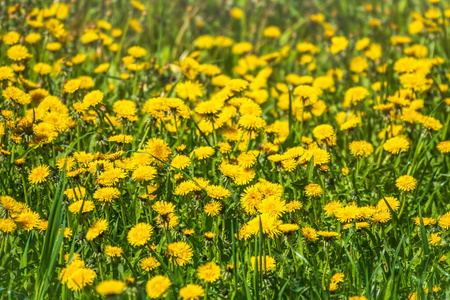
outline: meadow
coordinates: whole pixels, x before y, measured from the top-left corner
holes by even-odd
[[[364,300],[411,299],[450,299],[450,91],[450,4],[440,0],[307,0],[202,0],[104,0],[41,1],[0,0],[0,299],[327,299]]]

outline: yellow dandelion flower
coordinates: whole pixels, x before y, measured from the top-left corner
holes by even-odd
[[[204,206],[204,212],[209,216],[213,217],[219,215],[222,210],[223,206],[220,202],[216,201],[212,201]]]
[[[88,201],[80,200],[69,205],[68,210],[74,214],[77,215],[81,212],[82,213],[93,211],[95,207],[94,203],[92,201]],[[82,208],[82,212],[81,210]]]
[[[312,184],[308,184],[305,188],[305,194],[311,197],[315,197],[319,196],[323,194],[323,190],[321,186],[320,185],[311,183]]]
[[[141,260],[140,265],[141,268],[146,271],[150,271],[155,269],[161,265],[158,260],[151,256],[150,256]]]
[[[438,221],[440,226],[445,229],[449,229],[450,227],[450,212],[447,212],[447,213],[441,216]]]
[[[191,259],[193,255],[193,251],[190,245],[184,242],[175,242],[167,245],[167,253],[173,263],[175,263],[180,266],[186,265]]]
[[[139,182],[144,182],[149,181],[155,178],[156,173],[157,175],[157,171],[154,167],[150,166],[139,166],[132,174],[132,179]]]
[[[184,300],[198,300],[205,295],[204,292],[203,288],[199,285],[193,284],[189,284],[179,290],[179,296]]]
[[[253,270],[258,270],[263,272],[264,274],[276,268],[276,262],[274,258],[266,255],[265,257],[257,256],[258,257],[252,256],[251,259],[251,263]]]
[[[128,231],[127,239],[129,243],[133,246],[142,246],[146,244],[150,239],[152,235],[153,231],[153,229],[150,224],[144,223],[139,223],[132,228],[131,228],[129,232]]]
[[[86,234],[86,239],[89,240],[89,241],[94,239],[105,232],[107,230],[108,226],[108,221],[107,221],[103,219],[99,219],[95,222],[94,222],[88,230]]]
[[[47,181],[47,178],[50,174],[50,170],[49,166],[44,165],[40,165],[32,169],[28,174],[28,181],[33,184],[38,184],[43,183]]]
[[[417,185],[417,180],[411,176],[407,175],[402,175],[404,176],[400,176],[396,181],[396,185],[399,190],[407,192],[415,189]]]
[[[170,279],[166,277],[161,275],[157,275],[157,276],[151,278],[146,284],[146,290],[147,296],[151,298],[151,299],[155,299],[166,296],[168,292],[168,290],[171,285],[172,284]]]
[[[105,248],[105,254],[109,256],[110,257],[120,257],[122,255],[123,251],[124,250],[120,247],[108,245],[106,245]]]
[[[312,228],[307,226],[308,227],[303,227],[301,231],[302,232],[302,236],[309,241],[314,241],[318,240],[318,236],[319,236],[317,231],[316,230]]]
[[[12,60],[16,61],[20,61],[28,59],[32,57],[32,56],[28,51],[28,50],[25,46],[21,45],[14,45],[7,50],[7,56]]]
[[[385,150],[393,154],[397,154],[400,152],[404,152],[408,150],[410,146],[410,144],[407,139],[401,136],[397,136],[399,137],[394,137],[389,139],[385,142],[383,146],[384,150]]]
[[[197,274],[198,278],[205,281],[206,282],[212,283],[218,280],[220,277],[221,270],[219,266],[213,262],[210,262],[203,265],[199,266],[197,270]]]
[[[354,156],[359,158],[365,156],[363,157],[367,157],[373,153],[374,149],[373,145],[371,143],[364,141],[352,141],[354,142],[350,143],[349,148],[351,152]]]
[[[118,280],[105,280],[96,286],[96,290],[98,294],[110,296],[111,295],[118,295],[122,293],[125,289],[126,288],[126,284],[122,281]]]

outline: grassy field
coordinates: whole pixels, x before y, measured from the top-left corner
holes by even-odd
[[[175,1],[100,0],[44,1],[0,0],[0,299],[350,299],[450,299],[450,130],[450,4],[440,0],[358,1],[237,0]]]

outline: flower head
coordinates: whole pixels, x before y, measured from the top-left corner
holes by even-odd
[[[445,229],[449,229],[450,227],[450,212],[447,212],[447,213],[441,216],[438,221],[440,226]]]
[[[150,271],[160,266],[160,262],[153,257],[151,256],[143,259],[141,261],[140,265],[142,269],[146,271]]]
[[[197,271],[197,275],[198,277],[206,282],[210,282],[211,283],[216,281],[220,278],[220,274],[221,270],[219,266],[213,262],[210,262],[205,264],[198,267]]]
[[[445,154],[450,153],[450,141],[444,141],[440,142],[437,146],[438,150],[443,154]]]
[[[153,232],[153,229],[150,224],[146,223],[139,223],[129,230],[127,237],[128,241],[132,246],[142,246],[146,244],[150,239]]]
[[[250,260],[251,260],[251,263],[253,270],[259,270],[263,272],[264,273],[268,272],[272,270],[276,267],[276,263],[275,259],[270,256],[263,256],[265,257],[257,256],[259,257],[252,256]]]
[[[180,266],[186,265],[191,259],[193,255],[193,253],[192,249],[190,245],[184,242],[175,242],[167,245],[167,253],[171,260],[173,262],[179,265]]]
[[[33,184],[39,184],[47,181],[47,178],[50,174],[50,170],[49,166],[44,165],[40,165],[40,166],[34,168],[29,172],[28,177],[29,182]]]
[[[417,183],[416,179],[411,176],[407,175],[402,175],[404,176],[400,176],[396,181],[396,185],[399,190],[407,192],[415,189],[417,185]]]
[[[312,184],[308,184],[305,188],[305,191],[306,195],[313,197],[315,197],[319,196],[323,194],[323,190],[321,186],[320,185],[311,183]]]
[[[316,241],[318,238],[318,234],[316,230],[312,228],[307,226],[308,227],[303,227],[301,231],[304,238],[309,241]]]
[[[20,61],[28,59],[32,57],[32,56],[28,51],[28,50],[25,46],[21,45],[14,45],[8,49],[7,54],[8,58],[15,61]]]
[[[204,296],[204,292],[203,288],[199,285],[193,284],[188,284],[188,285],[180,289],[179,293],[180,297],[184,300],[198,300],[202,297]]]
[[[146,285],[146,292],[148,296],[152,299],[155,299],[161,297],[165,297],[167,294],[168,290],[172,283],[170,279],[166,277],[161,275],[157,275],[149,280]]]
[[[354,156],[359,158],[365,156],[363,157],[368,157],[369,155],[373,153],[374,149],[373,145],[371,143],[364,141],[355,141],[351,143],[350,142],[349,148],[351,152]]]
[[[108,226],[108,221],[103,219],[98,219],[97,221],[92,224],[92,225],[88,230],[86,234],[86,239],[89,241],[94,239],[100,235],[107,230]]]
[[[126,284],[122,281],[118,280],[105,280],[98,284],[96,288],[97,293],[101,294],[102,295],[118,295],[122,293],[125,289],[126,288]]]
[[[108,245],[106,246],[105,247],[105,251],[106,255],[110,256],[111,257],[120,257],[123,252],[123,249],[120,247]]]
[[[410,144],[407,139],[401,136],[397,136],[399,137],[394,137],[387,140],[383,146],[384,149],[392,154],[397,154],[400,152],[404,152],[408,150],[410,146]]]

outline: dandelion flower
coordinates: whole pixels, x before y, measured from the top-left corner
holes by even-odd
[[[213,217],[219,215],[223,207],[221,203],[217,201],[212,201],[204,206],[204,212],[209,216]]]
[[[113,202],[117,199],[118,199],[121,194],[121,193],[117,188],[113,187],[105,187],[99,189],[94,192],[93,197],[93,198],[98,200],[98,201],[103,203],[106,202]]]
[[[17,226],[15,222],[10,218],[6,218],[8,219],[0,219],[0,231],[4,232],[5,233],[10,233],[14,232],[17,228]]]
[[[435,246],[439,245],[439,244],[441,240],[440,232],[436,232],[438,233],[432,233],[429,239],[428,240],[430,244]]]
[[[298,98],[302,104],[302,105],[307,106],[311,105],[317,102],[318,101],[318,97],[322,94],[322,90],[318,88],[309,86],[310,85],[299,85],[294,89],[293,94],[298,97]]]
[[[89,240],[89,241],[94,239],[100,235],[107,230],[108,226],[108,222],[106,220],[102,219],[98,219],[97,221],[92,224],[92,225],[88,230],[86,234],[86,239]]]
[[[371,218],[372,222],[377,223],[385,223],[390,220],[391,220],[392,217],[390,211],[383,210],[379,210],[373,214]]]
[[[261,117],[253,115],[245,115],[240,118],[238,123],[240,127],[241,127],[246,130],[251,131],[256,131],[265,127],[266,123]]]
[[[323,194],[323,190],[321,186],[320,185],[311,183],[312,184],[308,184],[305,188],[305,194],[311,197],[315,197],[319,196]]]
[[[347,175],[349,174],[349,168],[345,167],[344,166],[341,170],[342,175],[346,176]]]
[[[428,129],[428,130],[432,130],[437,131],[444,127],[443,126],[441,122],[439,120],[432,117],[426,116],[425,116],[420,120],[424,127]]]
[[[44,165],[40,165],[40,166],[34,168],[29,172],[28,177],[29,182],[33,184],[39,184],[47,181],[47,178],[50,174],[50,170],[49,166]]]
[[[222,200],[226,198],[231,197],[231,192],[227,189],[223,187],[215,185],[209,185],[206,189],[208,196],[209,196],[214,199]]]
[[[248,231],[251,235],[259,235],[261,228],[264,235],[265,233],[268,237],[273,238],[281,234],[279,227],[282,223],[277,216],[268,214],[269,213],[264,213],[258,216],[247,222],[245,226],[247,227]]]
[[[157,165],[161,163],[154,158],[155,157],[160,160],[164,161],[168,161],[171,156],[172,153],[170,148],[167,143],[164,140],[156,138],[151,138],[146,144],[145,150],[143,150],[151,155],[152,160],[157,161]]]
[[[255,153],[243,153],[238,156],[238,161],[239,165],[245,168],[250,168],[254,166],[257,160],[257,155],[253,154]]]
[[[411,176],[407,175],[402,175],[404,176],[400,176],[396,181],[396,185],[399,190],[407,192],[415,189],[417,185],[417,183],[416,179]]]
[[[28,51],[28,50],[25,46],[21,45],[13,45],[15,46],[10,47],[7,52],[7,56],[12,60],[17,61],[25,60],[31,58],[32,56]]]
[[[263,32],[263,35],[267,37],[276,39],[280,37],[281,33],[281,30],[276,26],[268,26],[270,27],[266,27]]]
[[[193,155],[195,155],[195,158],[199,160],[203,160],[208,158],[212,156],[215,152],[215,151],[212,147],[208,146],[197,147],[193,152]]]
[[[367,157],[373,153],[374,149],[373,145],[371,143],[364,141],[352,141],[354,142],[350,143],[349,148],[351,152],[354,156],[358,158],[363,157]]]
[[[301,228],[296,224],[281,224],[280,226],[279,224],[279,229],[286,234],[287,233],[288,233],[299,230]]]
[[[450,153],[450,141],[444,141],[440,142],[437,146],[438,150],[443,154],[445,154]]]
[[[161,265],[158,260],[157,261],[154,257],[150,256],[151,257],[147,257],[141,260],[140,265],[141,268],[146,271],[150,271],[155,269]]]
[[[175,207],[172,203],[164,201],[156,201],[152,206],[153,210],[155,210],[158,214],[163,215],[167,215],[175,212]]]
[[[95,107],[102,102],[104,96],[103,92],[99,91],[100,90],[97,90],[93,91],[84,96],[83,100],[83,104],[87,107]]]
[[[244,14],[243,10],[237,7],[235,7],[230,10],[230,15],[235,19],[241,19],[244,15]]]
[[[220,274],[221,270],[219,266],[213,262],[210,262],[205,264],[198,267],[197,271],[197,275],[200,279],[205,281],[206,282],[212,283],[216,281],[220,278]]]
[[[122,293],[125,289],[126,288],[126,284],[122,281],[118,280],[106,280],[97,285],[96,290],[98,294],[110,296],[111,295],[118,295]]]
[[[293,212],[301,209],[303,205],[300,201],[296,200],[292,200],[292,201],[286,204],[286,211],[289,212]]]
[[[179,293],[180,297],[184,300],[198,300],[202,297],[204,296],[204,292],[203,288],[199,285],[193,284],[189,284],[184,287],[180,289]]]
[[[276,267],[276,263],[275,259],[270,256],[265,255],[267,256],[262,257],[260,256],[257,257],[253,256],[251,258],[251,263],[253,270],[259,270],[263,272],[264,274],[272,270]],[[262,265],[262,270],[261,268]]]
[[[122,255],[123,251],[124,250],[120,247],[108,245],[106,246],[105,247],[105,253],[110,257],[120,257]]]
[[[101,185],[107,186],[111,186],[116,184],[121,180],[119,179],[123,179],[126,177],[126,173],[121,169],[117,168],[111,168],[98,175],[97,179],[97,183]]]
[[[358,209],[359,208],[354,205],[346,205],[348,206],[337,208],[334,212],[334,214],[338,221],[342,223],[346,223],[351,222],[357,218],[359,213]]]
[[[190,245],[184,242],[175,242],[167,245],[167,253],[171,260],[173,262],[179,265],[180,266],[186,265],[191,259],[193,255],[193,253],[192,249]]]
[[[79,212],[80,214],[81,207],[82,209],[81,213],[89,212],[93,210],[94,210],[95,206],[93,202],[92,201],[88,201],[80,200],[69,205],[68,210],[77,216]]]
[[[445,229],[449,229],[450,227],[450,212],[447,212],[447,213],[440,217],[438,221],[440,226]]]
[[[150,166],[140,166],[135,170],[133,171],[132,175],[132,179],[136,181],[141,182],[149,181],[153,179],[157,173],[156,169],[154,167]]]
[[[346,91],[344,98],[343,107],[345,107],[346,108],[351,106],[349,105],[355,105],[359,102],[363,101],[368,95],[369,97],[369,91],[364,87],[352,87]]]
[[[335,273],[330,280],[331,282],[338,283],[343,283],[344,281],[344,277],[345,277],[343,273]]]
[[[303,227],[301,231],[302,232],[302,236],[309,241],[314,241],[318,240],[318,234],[316,230],[310,227]]]
[[[140,58],[146,55],[147,51],[143,48],[139,46],[132,46],[134,47],[130,47],[127,52],[128,52],[128,54],[136,58]]]
[[[26,210],[20,213],[14,220],[18,227],[26,231],[30,231],[38,225],[40,217],[39,214],[28,209],[26,209]]]
[[[128,242],[133,246],[142,246],[146,244],[150,239],[153,232],[153,229],[150,224],[144,223],[139,223],[133,227],[128,233],[127,238]]]
[[[187,168],[191,163],[191,159],[187,156],[183,155],[179,155],[172,159],[171,165],[176,168],[183,170]]]
[[[167,296],[168,290],[172,283],[171,283],[170,279],[166,277],[161,275],[157,275],[149,280],[146,284],[146,290],[147,296],[151,298],[152,299],[154,299]]]
[[[333,37],[331,40],[332,43],[330,47],[330,52],[334,54],[338,53],[342,51],[347,48],[349,42],[346,37],[340,36],[342,37]]]
[[[14,76],[14,71],[11,67],[5,66],[1,66],[0,69],[0,81],[7,80],[9,80],[13,78]]]
[[[339,233],[331,231],[319,231],[316,233],[320,236],[321,236],[326,239],[330,239],[336,237],[340,236],[339,235]]]
[[[384,149],[392,154],[397,154],[400,152],[404,152],[408,150],[410,146],[410,144],[407,139],[401,136],[397,136],[399,137],[394,137],[389,139],[384,143],[383,147]]]
[[[286,210],[286,208],[285,201],[280,199],[279,198],[275,196],[271,196],[264,199],[258,204],[257,208],[259,212],[263,214],[267,214],[271,216],[280,217]]]
[[[94,270],[87,268],[80,268],[72,274],[67,283],[68,288],[75,291],[80,290],[85,286],[90,285],[92,285],[94,280],[96,276],[96,274]]]
[[[313,130],[313,134],[316,139],[320,141],[329,139],[335,134],[334,129],[331,125],[325,124],[324,124],[316,126]]]
[[[430,225],[434,225],[438,222],[435,219],[426,217],[422,217],[422,221],[425,227],[426,226]],[[421,225],[419,216],[418,216],[414,218],[414,223],[418,226],[420,226]]]
[[[386,197],[378,201],[377,208],[380,210],[386,211],[390,211],[388,205],[386,204],[390,204],[389,205],[393,211],[397,211],[400,205],[400,203],[397,198],[393,197]]]

